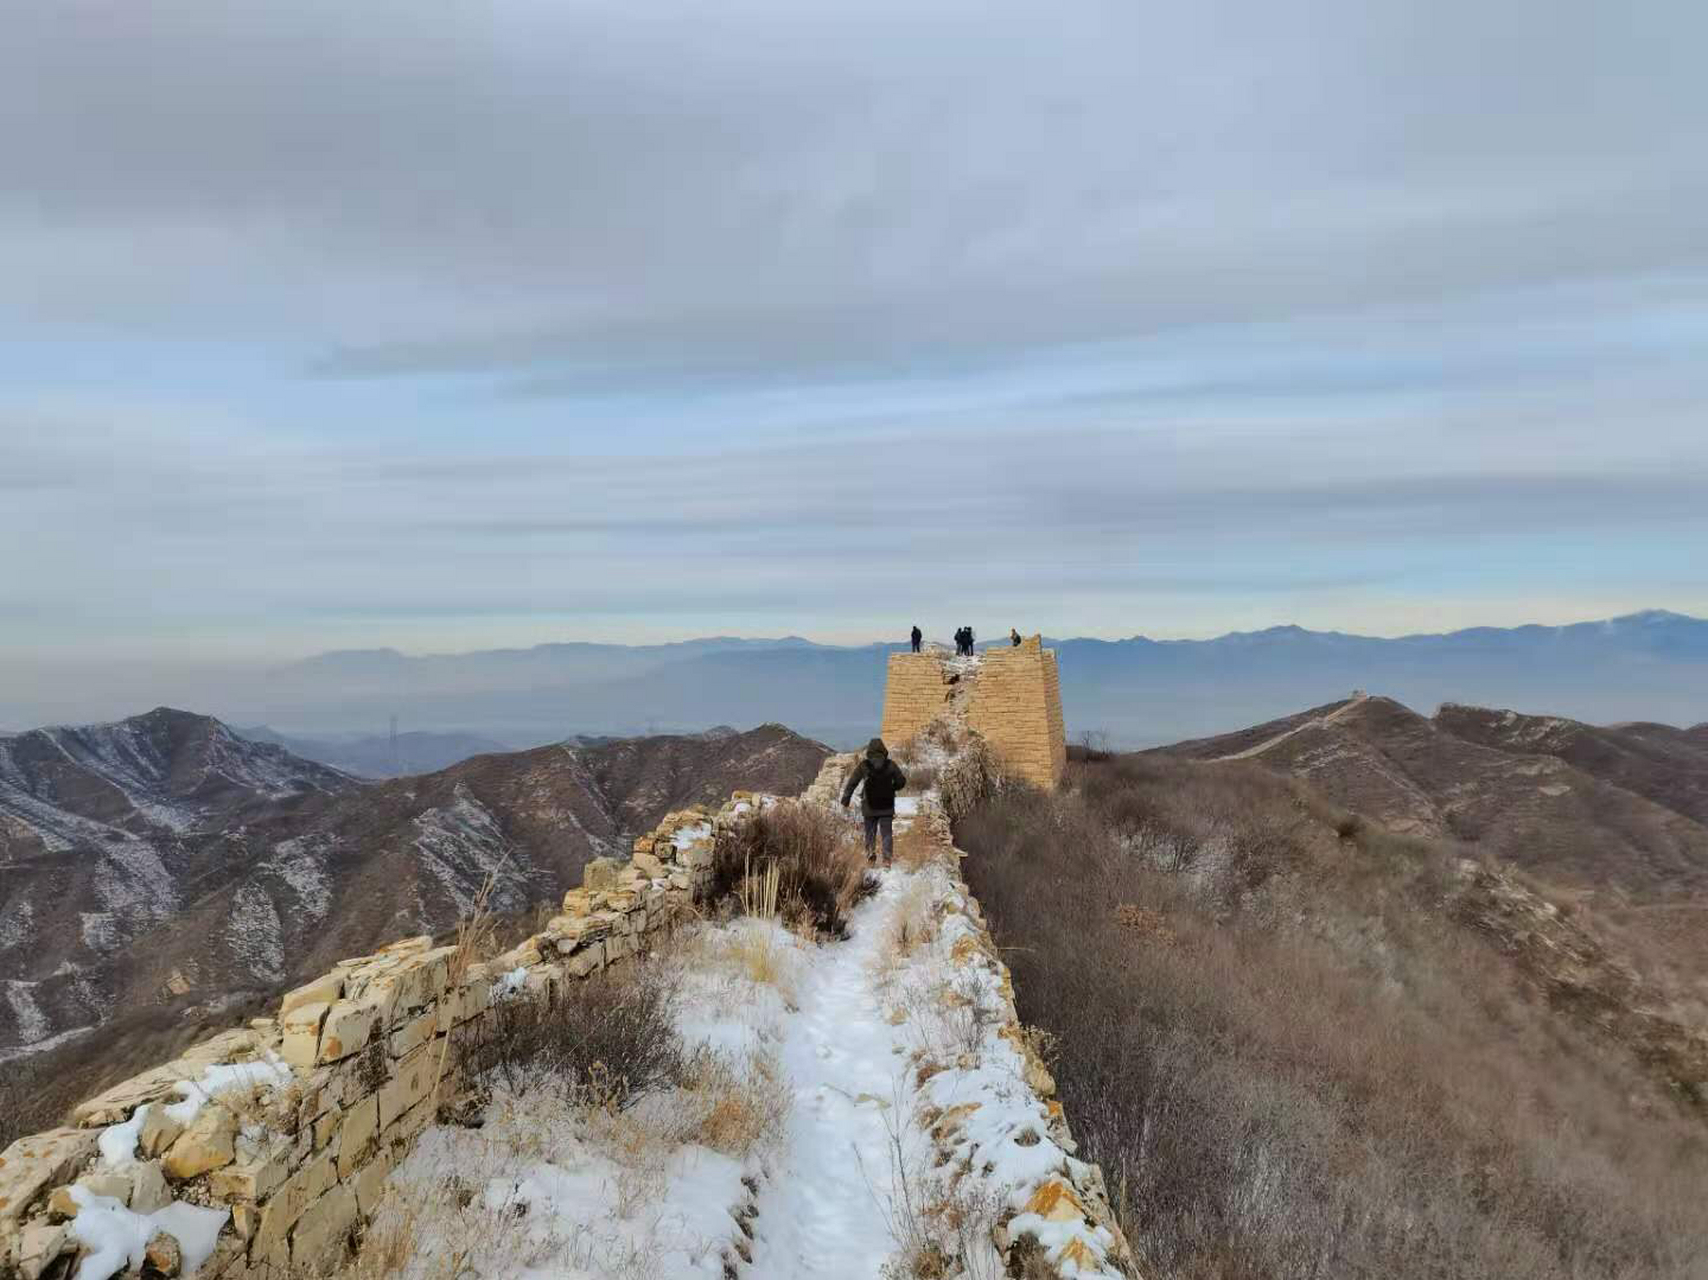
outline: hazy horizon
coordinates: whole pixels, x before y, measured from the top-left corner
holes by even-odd
[[[776,721],[842,747],[866,740],[882,694],[882,649],[902,647],[902,635],[835,645],[800,637],[676,637],[676,647],[575,644],[408,654],[392,648],[325,651],[291,663],[155,666],[142,662],[87,666],[25,686],[28,670],[7,670],[13,695],[0,703],[0,730],[117,720],[163,704],[311,738],[382,734],[394,715],[403,730],[473,734],[520,748],[578,733],[632,735]],[[1322,632],[1284,623],[1200,640],[1134,645],[1120,642],[1158,637],[1049,636],[1060,654],[1066,715],[1077,731],[1109,731],[1119,746],[1148,746],[1232,729],[1329,701],[1361,686],[1427,710],[1442,701],[1457,701],[1602,722],[1657,720],[1687,726],[1708,719],[1708,619],[1653,608],[1618,618],[1523,624],[1492,646],[1457,629],[1390,638],[1341,632],[1353,644],[1318,644]],[[983,643],[1003,643],[1004,631],[980,630]],[[1266,634],[1261,642],[1244,644],[1239,637]]]

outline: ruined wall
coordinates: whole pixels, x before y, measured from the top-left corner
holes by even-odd
[[[942,657],[932,651],[917,654],[910,652],[892,653],[889,658],[882,723],[880,734],[893,748],[912,739],[942,712],[953,687],[949,682],[950,673]]]
[[[1056,787],[1065,772],[1066,746],[1056,653],[1045,649],[1036,635],[1016,646],[992,647],[975,659],[951,658],[940,652],[890,654],[881,734],[893,748],[909,741],[959,699],[967,725],[983,736],[1006,770],[1046,789]]]
[[[1044,649],[1037,635],[1015,647],[993,648],[982,653],[973,681],[966,716],[968,726],[984,737],[1004,767],[1038,786],[1051,790],[1059,783],[1066,768],[1066,745],[1055,653]]]
[[[636,842],[631,861],[594,860],[543,931],[491,961],[469,965],[467,954],[418,936],[340,963],[332,972],[285,995],[277,1015],[211,1038],[175,1060],[121,1083],[75,1108],[66,1127],[21,1139],[0,1153],[0,1276],[38,1280],[78,1251],[69,1229],[81,1195],[102,1195],[141,1215],[178,1200],[227,1212],[214,1252],[201,1264],[201,1277],[311,1275],[331,1269],[357,1223],[373,1213],[389,1172],[459,1087],[455,1042],[482,1035],[496,1002],[517,993],[553,998],[560,987],[642,950],[645,937],[686,909],[708,878],[716,830],[769,802],[739,791],[720,811],[680,810]],[[199,1091],[209,1095],[183,1124],[168,1112]],[[101,1151],[103,1144],[130,1158],[113,1161]]]

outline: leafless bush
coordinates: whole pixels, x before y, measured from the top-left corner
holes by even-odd
[[[1458,925],[1441,906],[1459,848],[1362,827],[1343,840],[1332,815],[1286,780],[1240,766],[1123,757],[1072,765],[1066,793],[1003,789],[957,824],[966,869],[1011,967],[1022,1017],[1057,1036],[1056,1079],[1086,1156],[1101,1162],[1130,1240],[1154,1273],[1187,1277],[1500,1276],[1510,1280],[1679,1279],[1708,1273],[1708,1229],[1692,1192],[1708,1180],[1708,1148],[1699,1120],[1673,1107],[1622,1048],[1595,1039],[1533,997],[1510,962]]]
[[[1102,730],[1085,730],[1079,735],[1077,759],[1090,762],[1100,762],[1109,760],[1113,754],[1109,734]]]
[[[644,969],[634,972],[598,974],[568,987],[555,1002],[523,996],[497,1003],[476,1034],[460,1047],[463,1069],[472,1078],[490,1078],[517,1093],[543,1085],[578,1101],[599,1100],[621,1108],[653,1087],[677,1080],[682,1068],[682,1049],[672,1018],[673,992],[657,970]]]
[[[924,794],[937,785],[939,774],[937,766],[924,762],[910,762],[905,765],[907,779],[906,792],[910,794]]]
[[[720,832],[714,849],[713,898],[721,902],[740,895],[741,886],[753,876],[776,874],[775,896],[785,920],[808,925],[823,936],[844,936],[848,911],[876,886],[868,878],[866,861],[848,826],[818,807],[786,801],[756,815],[746,824]]]

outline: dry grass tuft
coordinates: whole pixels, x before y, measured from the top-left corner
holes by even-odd
[[[792,1105],[792,1095],[775,1055],[756,1051],[735,1064],[719,1054],[700,1052],[691,1059],[684,1074],[683,1092],[688,1104],[698,1112],[691,1131],[694,1141],[736,1159],[744,1159],[756,1146],[781,1140]]]
[[[775,876],[770,896],[784,920],[809,926],[820,936],[844,937],[848,911],[875,886],[868,880],[865,856],[848,825],[819,807],[786,801],[762,812],[740,827],[719,832],[714,854],[713,895],[715,901],[747,902],[751,897],[743,888],[757,877]]]

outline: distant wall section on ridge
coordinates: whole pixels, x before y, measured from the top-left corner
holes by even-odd
[[[965,723],[984,738],[1005,769],[1045,789],[1055,788],[1065,773],[1066,745],[1056,653],[1043,648],[1040,636],[1032,636],[1017,646],[986,649],[976,664],[953,661],[937,653],[897,653],[890,655],[881,733],[894,745],[912,738],[941,713],[954,696],[964,689]]]

